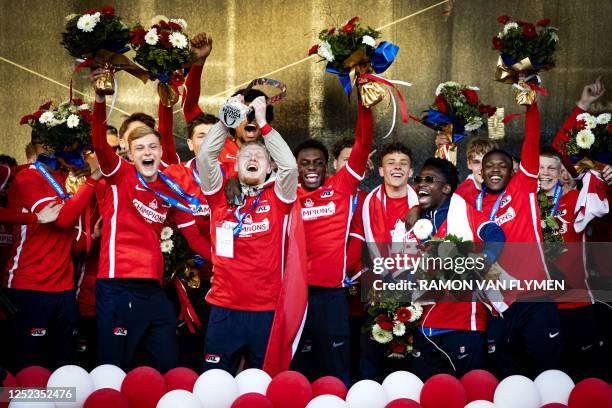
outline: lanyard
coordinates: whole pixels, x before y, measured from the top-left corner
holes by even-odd
[[[352,200],[351,205],[351,213],[354,214],[356,209],[358,205],[359,199],[358,193],[356,193]]]
[[[71,197],[71,194],[65,193],[63,188],[61,185],[46,168],[41,162],[37,161],[33,164],[38,171],[46,180],[60,197],[63,200]]]
[[[245,217],[258,205],[261,195],[263,191],[260,191],[257,196],[253,203],[249,209],[243,213],[239,212],[241,207],[236,208],[234,215],[239,223],[233,227],[233,236],[238,237],[243,227],[243,222]]]
[[[175,182],[160,172],[158,173],[163,181],[176,193],[190,203],[190,206],[195,206],[191,208],[186,206],[180,202],[176,199],[154,190],[149,187],[147,183],[144,179],[141,174],[136,171],[139,180],[143,187],[152,192],[162,199],[166,203],[180,210],[194,214],[199,210],[200,203],[198,199],[185,193]],[[171,186],[173,185],[178,188],[182,194],[182,195],[176,190]],[[190,198],[195,199],[195,201],[188,199]]]
[[[502,199],[505,193],[505,188],[500,194],[495,203],[488,218],[492,221],[494,221],[497,213],[499,209]],[[486,192],[486,188],[483,184],[481,191],[477,197],[476,202],[476,208],[478,211],[482,211],[483,203],[483,199]]]
[[[198,185],[199,186],[201,186],[201,179],[200,179],[198,171],[195,164],[194,164],[192,168],[192,174],[194,179]],[[223,178],[225,178],[225,174],[221,165],[220,166],[220,170]]]
[[[551,216],[555,216],[558,209],[560,198],[561,198],[562,190],[560,183],[557,183],[554,194],[552,203],[553,207],[551,211]]]

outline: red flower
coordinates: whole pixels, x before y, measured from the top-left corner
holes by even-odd
[[[138,46],[143,45],[145,41],[144,38],[146,34],[146,32],[143,27],[138,27],[130,33],[130,39],[131,43]]]
[[[511,18],[507,15],[502,15],[497,18],[497,21],[502,24],[506,24],[510,19]]]
[[[34,119],[38,120],[41,116],[43,112],[42,110],[39,110],[33,114]]]
[[[170,27],[169,23],[163,20],[159,21],[158,25],[163,29],[169,29]]]
[[[484,105],[480,104],[478,108],[479,112],[482,113],[486,114],[488,116],[493,116],[496,110],[497,109],[489,105]]]
[[[327,35],[329,36],[334,34],[336,29],[337,28],[333,27],[329,29],[326,34]]]
[[[91,124],[92,120],[92,115],[90,110],[86,109],[87,110],[82,110],[78,111],[78,112],[83,119],[88,123]]]
[[[110,5],[105,5],[107,6],[103,6],[101,10],[101,14],[104,16],[106,16],[110,17],[115,16],[115,11],[114,7]]]
[[[83,14],[93,14],[97,12],[98,11],[94,8],[95,9],[90,9],[83,12]]]
[[[318,44],[313,44],[308,51],[308,54],[309,56],[317,53],[318,49]]]
[[[182,29],[182,27],[178,24],[173,22],[169,22],[168,24],[171,29],[177,31],[181,31]]]
[[[72,104],[77,105],[75,106],[79,106],[83,104],[83,100],[79,98],[73,98],[72,100]]]
[[[396,312],[397,320],[403,323],[408,322],[412,316],[412,314],[410,310],[406,307],[401,307],[396,310]]]
[[[608,133],[612,133],[612,121],[608,123],[607,129]]]
[[[349,25],[354,25],[359,21],[359,17],[356,16],[352,18],[346,23]]]
[[[478,104],[478,95],[476,91],[468,89],[463,89],[462,92],[463,94],[466,98],[467,103],[471,105],[475,105]]]
[[[446,114],[448,113],[448,108],[446,104],[446,102],[443,96],[442,95],[438,95],[435,100],[435,104],[439,112]]]
[[[179,71],[177,71],[173,73],[171,77],[171,83],[172,85],[177,87],[183,85],[184,81],[184,77],[182,73]]]
[[[35,115],[26,115],[22,117],[19,123],[21,125],[28,124],[30,120],[33,120],[37,119],[33,116]]]
[[[48,101],[39,106],[39,111],[43,111],[47,110],[51,107],[52,103],[52,101]]]
[[[493,45],[493,48],[497,50],[501,50],[503,47],[503,43],[501,39],[497,37],[493,37],[492,41]]]
[[[359,20],[359,18],[357,17],[353,17],[341,28],[341,32],[347,34],[353,33],[354,32],[356,28],[356,24]]]
[[[547,19],[541,19],[536,22],[536,24],[537,26],[544,27],[550,24],[551,22],[551,20],[546,18]]]
[[[376,322],[381,328],[381,329],[389,331],[393,329],[394,325],[394,324],[391,318],[387,316],[380,315],[376,318]]]
[[[160,42],[164,48],[168,49],[172,48],[172,45],[169,40],[169,32],[165,31],[163,31],[159,34],[159,38]]]
[[[533,38],[537,36],[537,33],[534,25],[530,23],[525,23],[522,28],[523,28],[523,34],[524,36],[529,38]]]
[[[390,346],[391,351],[395,353],[403,353],[405,352],[407,347],[406,344],[397,342],[392,342]]]

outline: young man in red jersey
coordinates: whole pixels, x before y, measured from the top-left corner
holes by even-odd
[[[464,197],[467,202],[502,227],[506,236],[506,247],[498,262],[505,272],[500,279],[507,281],[511,279],[534,282],[542,282],[550,279],[544,260],[539,210],[536,196],[538,185],[540,126],[538,105],[535,103],[527,108],[525,116],[525,138],[522,147],[519,171],[514,175],[512,158],[506,151],[493,149],[483,157],[482,172],[484,181],[481,191]],[[542,370],[558,368],[561,348],[559,318],[555,304],[550,301],[549,294],[535,291],[522,291],[513,289],[498,293],[487,293],[495,311],[489,321],[488,334],[488,350],[494,372],[501,378],[513,374],[538,375]]]
[[[78,317],[74,289],[74,268],[71,256],[71,249],[74,236],[74,229],[78,216],[94,194],[96,182],[102,175],[98,172],[93,174],[73,197],[64,191],[67,172],[61,169],[59,160],[49,153],[39,154],[37,161],[16,175],[8,191],[8,208],[37,215],[49,202],[64,202],[57,219],[53,223],[14,225],[11,253],[6,268],[6,273],[3,280],[7,295],[18,311],[11,319],[11,337],[17,369],[31,365],[39,365],[54,368],[68,363],[73,343],[73,334]],[[37,135],[33,133],[33,143],[37,143]]]
[[[212,305],[205,343],[204,370],[219,368],[234,374],[244,353],[250,368],[262,368],[280,287],[284,264],[285,239],[289,213],[296,198],[297,180],[297,165],[286,142],[266,121],[266,103],[264,97],[258,97],[251,104],[254,109],[256,123],[262,134],[265,146],[258,142],[243,143],[238,152],[235,168],[239,178],[244,200],[241,206],[229,206],[223,190],[224,182],[218,158],[223,148],[229,129],[220,121],[209,130],[196,159],[202,188],[211,209],[211,235],[213,246],[213,272],[212,287],[205,299]],[[271,157],[278,167],[276,179],[264,182],[271,171]],[[228,103],[245,101],[241,95],[230,99]]]
[[[347,280],[347,249],[352,218],[356,209],[357,188],[364,175],[372,142],[372,111],[359,103],[355,143],[346,164],[333,176],[327,177],[328,152],[326,147],[316,139],[308,139],[297,146],[293,152],[297,159],[300,185],[297,191],[306,238],[308,285],[308,313],[303,335],[292,365],[297,370],[302,372],[312,381],[319,377],[331,375],[339,378],[349,385],[349,334],[348,305],[346,292]]]
[[[482,173],[482,160],[485,154],[498,147],[496,143],[490,139],[480,138],[471,138],[468,142],[466,151],[467,161],[467,166],[471,173],[468,176],[458,187],[455,193],[463,197],[467,195],[473,194],[474,191],[480,191],[483,182]]]
[[[161,286],[164,265],[160,245],[160,234],[167,217],[175,217],[179,211],[191,214],[195,211],[184,202],[192,204],[190,195],[186,193],[169,177],[159,171],[163,154],[159,134],[149,127],[143,126],[137,127],[128,134],[129,151],[133,164],[121,159],[105,141],[105,97],[96,94],[92,129],[94,145],[106,183],[100,210],[103,220],[100,260],[96,290],[96,310],[101,363],[108,363],[128,368],[136,348],[141,345],[149,352],[153,366],[163,372],[175,367],[177,362],[176,327],[177,323],[174,309],[166,297]],[[192,247],[202,247],[198,252],[206,250],[208,243],[202,241],[194,224],[181,230]],[[99,73],[93,72],[92,81]]]
[[[446,373],[461,377],[471,370],[484,368],[486,353],[485,349],[486,339],[487,311],[483,304],[466,291],[457,298],[442,299],[424,307],[418,330],[415,334],[411,365],[412,372],[424,380],[436,374]],[[482,267],[478,272],[482,277],[486,272],[485,268],[495,262],[502,250],[505,237],[501,228],[473,208],[467,205],[461,197],[453,194],[458,184],[458,175],[456,167],[447,160],[436,158],[431,158],[426,160],[420,172],[414,179],[415,188],[418,196],[421,218],[430,220],[434,229],[431,236],[442,239],[448,234],[476,243],[484,242],[482,257]]]
[[[600,338],[593,306],[594,300],[587,280],[588,276],[584,231],[577,233],[574,226],[576,215],[575,210],[579,192],[575,188],[565,192],[560,181],[562,165],[561,155],[552,149],[542,149],[540,153],[540,169],[539,173],[540,189],[549,199],[550,212],[546,214],[542,213],[540,217],[553,216],[559,227],[553,234],[561,236],[565,245],[565,251],[556,258],[548,260],[549,268],[558,271],[566,286],[566,290],[556,298],[561,324],[561,335],[563,339],[563,348],[561,356],[562,369],[576,381],[591,377],[601,377],[601,353]]]

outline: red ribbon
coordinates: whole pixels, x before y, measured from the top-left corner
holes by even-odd
[[[535,91],[542,94],[544,96],[549,96],[548,92],[543,88],[533,83],[527,82],[527,85]]]
[[[195,333],[195,329],[194,325],[200,328],[202,325],[188,297],[187,292],[183,284],[177,276],[173,278],[174,285],[176,289],[181,309],[180,313],[178,317],[179,320],[184,320],[189,330],[192,334]]]
[[[367,73],[362,76],[375,82],[381,83],[385,85],[394,89],[398,97],[401,109],[402,115],[402,121],[407,124],[409,117],[407,113],[406,106],[404,99],[400,91],[390,82],[380,77],[370,74]],[[410,117],[418,121],[419,120],[410,115]]]
[[[91,67],[93,60],[92,58],[87,58],[82,62],[77,65],[74,69],[70,79],[70,84],[69,91],[70,101],[72,101],[73,97],[73,80],[74,74],[78,72],[83,68],[87,67]]]

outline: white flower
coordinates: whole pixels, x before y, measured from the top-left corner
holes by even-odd
[[[409,309],[411,313],[411,317],[408,322],[415,322],[421,318],[423,310],[421,305],[417,303],[414,303],[407,307]]]
[[[543,220],[541,220],[541,228],[544,229],[548,226],[547,225],[545,221]]]
[[[466,89],[476,91],[480,91],[480,88],[479,88],[475,86],[466,86]]]
[[[165,241],[161,241],[160,247],[161,245],[161,251],[164,253],[170,253],[172,250],[174,246],[174,244],[172,240],[163,240]]]
[[[70,21],[79,15],[77,14],[71,14],[65,17],[66,21]]]
[[[374,47],[376,46],[376,42],[374,38],[368,35],[364,35],[362,38],[362,43],[368,45],[372,47]]]
[[[597,118],[597,123],[605,125],[606,124],[611,120],[611,114],[609,113],[601,113]]]
[[[318,51],[317,50],[318,55],[325,59],[329,62],[333,62],[335,58],[331,50],[331,46],[330,45],[327,41],[324,41],[319,44]]]
[[[519,27],[517,23],[515,22],[510,22],[505,25],[503,29],[503,35],[504,35],[508,34],[509,30],[514,29],[518,29]]]
[[[444,87],[444,83],[440,83],[437,87],[435,93],[436,96],[440,95],[441,92]]]
[[[39,121],[42,124],[47,124],[53,120],[54,119],[54,115],[53,112],[49,111],[46,111],[40,116]]]
[[[454,81],[448,81],[444,83],[444,86],[451,87],[459,87],[460,85],[460,84]]]
[[[163,228],[160,235],[161,240],[168,240],[173,234],[173,229],[167,226]]]
[[[71,114],[67,119],[66,123],[69,129],[70,128],[75,128],[79,125],[79,121],[80,121],[78,116],[74,114]]]
[[[387,330],[382,329],[378,324],[375,324],[372,328],[372,335],[375,341],[379,343],[384,344],[389,343],[393,338],[393,336],[391,332]]]
[[[404,323],[397,321],[394,322],[393,333],[394,335],[399,337],[403,336],[406,332],[406,328],[404,324]]]
[[[465,130],[468,131],[473,131],[478,129],[483,125],[483,121],[481,117],[477,116],[473,118],[465,125]]]
[[[154,27],[147,32],[147,33],[144,38],[145,38],[146,43],[150,45],[155,45],[157,44],[159,40],[157,31]]]
[[[189,44],[185,35],[179,32],[173,32],[173,33],[169,35],[168,39],[171,44],[176,48],[183,49]]]
[[[97,24],[100,20],[101,13],[99,12],[97,12],[91,15],[95,22]]]
[[[83,110],[87,110],[89,109],[89,105],[87,104],[83,104],[79,106],[78,105],[78,109],[79,111]]]
[[[155,15],[151,20],[151,24],[153,25],[157,25],[162,21],[169,21],[168,17],[167,17],[163,15]]]
[[[426,219],[420,219],[414,225],[412,230],[418,240],[424,240],[430,237],[433,231],[433,226],[430,220]]]
[[[186,29],[187,27],[187,23],[184,19],[180,18],[176,18],[178,19],[172,19],[169,21],[178,24],[183,28],[181,29]]]
[[[77,28],[84,32],[92,32],[98,21],[96,21],[96,19],[91,15],[85,14],[79,18],[77,22]]]
[[[579,147],[583,149],[589,149],[595,141],[595,137],[593,133],[588,129],[584,129],[580,131],[579,131],[576,136],[576,142]]]
[[[576,119],[578,121],[584,121],[586,125],[587,128],[589,129],[593,128],[597,126],[597,118],[586,112],[577,116]]]

